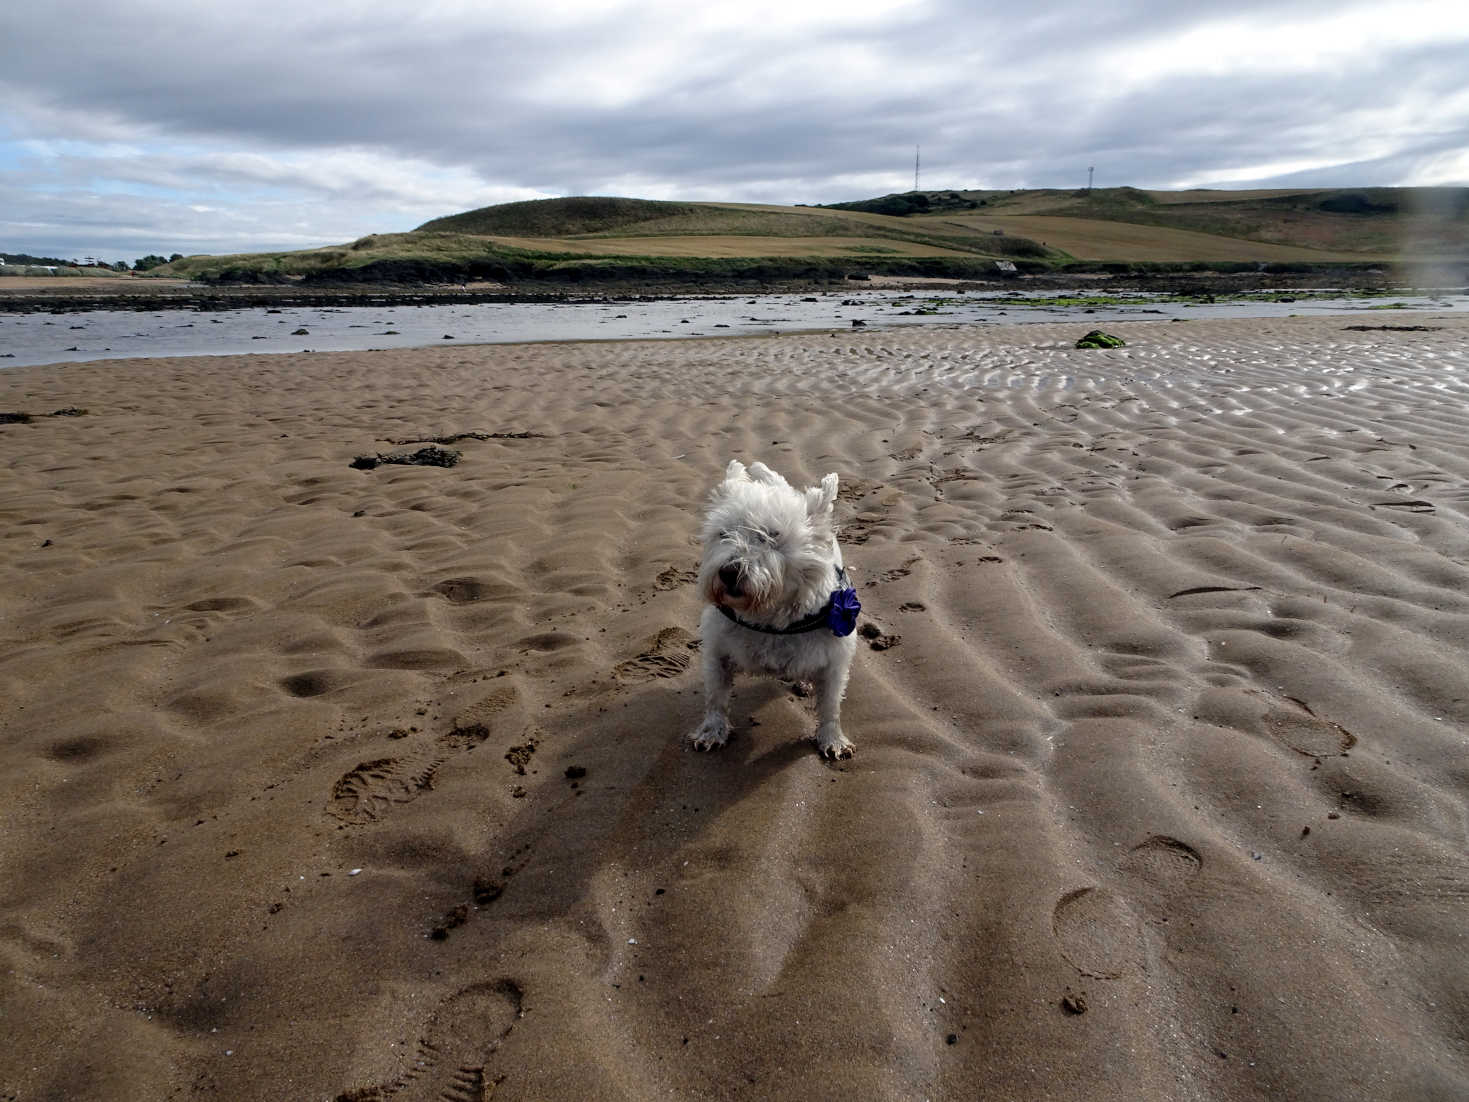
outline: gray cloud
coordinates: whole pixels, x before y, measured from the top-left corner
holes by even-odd
[[[911,186],[913,146],[923,144],[924,186],[1075,186],[1095,164],[1099,183],[1148,186],[1469,183],[1469,26],[1451,0],[1392,3],[1052,3],[1022,15],[958,2],[732,3],[357,3],[206,5],[61,1],[0,12],[0,89],[9,109],[0,144],[0,249],[55,252],[210,251],[299,246],[406,228],[439,214],[512,198],[589,192],[800,203],[858,198]]]

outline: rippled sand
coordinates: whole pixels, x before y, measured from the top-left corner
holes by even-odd
[[[1086,1098],[1452,1099],[1469,1092],[1469,318],[1418,313],[1369,319],[1434,329],[1346,331],[1347,318],[1115,324],[1126,350],[1076,352],[1077,324],[684,342],[475,347],[380,353],[132,361],[0,372],[0,409],[36,415],[0,429],[0,1099]],[[729,458],[762,459],[796,479],[838,471],[847,556],[878,646],[859,652],[844,719],[858,756],[833,767],[814,754],[809,704],[773,681],[740,683],[731,745],[705,756],[680,745],[699,717],[693,534],[703,498]],[[351,459],[469,431],[458,467],[351,469]]]

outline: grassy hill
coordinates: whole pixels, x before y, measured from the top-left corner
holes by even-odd
[[[1108,261],[1398,262],[1445,258],[1460,259],[1469,253],[1469,188],[1395,188],[1160,192],[1125,187],[1087,191],[1034,190],[913,193],[838,205],[838,209],[909,209],[903,220],[915,223],[943,221],[977,232],[995,231],[1034,238],[1077,259]]]
[[[1323,265],[1458,261],[1469,255],[1469,188],[1162,192],[1120,188],[1081,191],[1056,190],[915,192],[846,204],[786,207],[754,204],[669,202],[610,197],[576,197],[502,204],[434,219],[407,233],[370,235],[346,245],[296,252],[186,258],[154,271],[161,275],[250,280],[461,282],[474,280],[575,282],[609,280],[690,282],[838,278],[857,272],[979,277],[996,275],[996,259],[1033,271],[1083,264],[1218,265]]]
[[[698,209],[692,204],[610,197],[573,197],[562,199],[523,201],[488,207],[435,219],[420,226],[415,233],[451,233],[484,236],[551,237],[612,232],[660,220],[687,216]]]

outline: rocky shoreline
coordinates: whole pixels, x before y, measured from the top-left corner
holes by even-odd
[[[71,290],[61,278],[55,287],[37,287],[33,281],[11,291],[0,280],[0,313],[66,313],[105,310],[150,311],[187,308],[204,312],[255,308],[436,305],[498,303],[590,303],[759,294],[820,293],[839,294],[861,289],[909,287],[931,291],[1063,291],[1083,286],[1093,293],[1146,292],[1194,297],[1276,290],[1341,290],[1367,293],[1409,289],[1414,285],[1399,273],[1386,268],[1345,267],[1304,271],[1217,272],[1213,271],[1125,272],[1070,270],[983,280],[870,275],[835,281],[724,282],[676,284],[620,282],[553,290],[510,284],[377,284],[373,285],[231,284],[177,283],[162,289],[139,284],[143,281],[118,280],[116,287]]]

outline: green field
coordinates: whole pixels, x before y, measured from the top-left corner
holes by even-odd
[[[294,252],[189,257],[154,270],[160,276],[274,281],[351,279],[408,282],[774,279],[892,273],[976,278],[997,273],[996,260],[1014,263],[1024,271],[1062,270],[1077,264],[1218,265],[1357,265],[1461,262],[1469,253],[1469,188],[1157,192],[1118,188],[1076,192],[1051,190],[918,192],[826,207],[672,202],[618,198],[580,197],[503,204],[435,219],[408,233],[371,234],[348,244]]]

